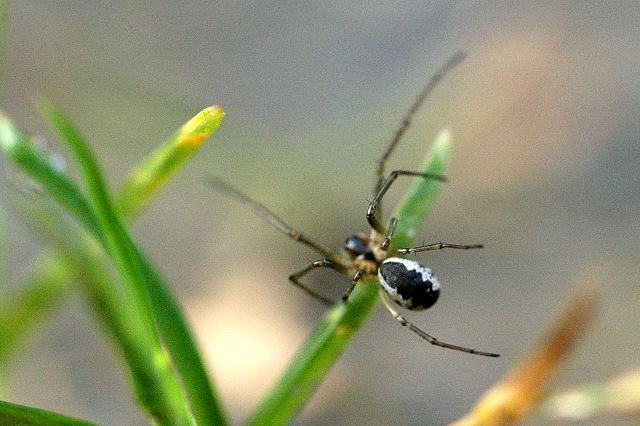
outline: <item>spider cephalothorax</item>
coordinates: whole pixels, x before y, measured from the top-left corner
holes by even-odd
[[[392,302],[406,309],[417,311],[428,309],[438,300],[440,289],[439,282],[430,269],[413,260],[402,258],[397,255],[413,254],[424,251],[447,249],[479,249],[483,245],[464,245],[445,243],[438,243],[409,248],[393,248],[391,243],[398,221],[392,217],[387,228],[378,219],[378,208],[381,200],[396,179],[401,176],[409,176],[444,181],[444,177],[438,175],[402,170],[394,170],[385,178],[385,165],[387,160],[411,122],[418,108],[444,74],[456,65],[464,58],[464,54],[458,54],[443,66],[431,79],[405,117],[401,125],[377,165],[376,170],[377,181],[374,190],[374,197],[369,206],[366,217],[371,229],[370,236],[360,233],[352,235],[346,239],[342,253],[335,253],[292,228],[260,203],[244,195],[219,179],[211,178],[210,182],[216,189],[220,189],[252,207],[255,212],[289,237],[306,245],[322,255],[322,259],[317,260],[289,277],[292,283],[316,299],[328,305],[336,303],[304,285],[300,280],[304,275],[317,268],[329,268],[351,277],[351,285],[342,297],[342,302],[347,303],[354,287],[365,278],[378,277],[381,298],[384,304],[398,322],[434,345],[474,354],[494,357],[499,355],[492,353],[482,352],[440,341],[415,326],[398,313]]]
[[[353,235],[346,239],[345,243],[343,248],[345,252],[352,260],[359,259],[370,261],[376,261],[376,257],[374,253],[374,249],[370,245],[370,239],[363,234],[359,233]]]

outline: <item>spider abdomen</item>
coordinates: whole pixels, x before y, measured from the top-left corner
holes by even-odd
[[[424,310],[432,306],[438,300],[440,287],[439,282],[430,269],[423,266],[417,262],[406,259],[393,257],[385,260],[381,263],[378,272],[378,277],[381,285],[387,294],[399,305],[410,310]]]

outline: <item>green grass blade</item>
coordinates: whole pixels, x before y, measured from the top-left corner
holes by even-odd
[[[90,426],[94,424],[92,423],[40,409],[24,406],[2,401],[0,401],[0,424],[19,426]]]
[[[65,118],[50,105],[44,105],[44,112],[72,149],[82,167],[100,217],[100,221],[107,235],[106,239],[116,260],[116,264],[129,279],[141,303],[141,308],[146,308],[148,303],[153,311],[151,318],[155,318],[160,332],[187,392],[193,413],[198,424],[223,424],[224,420],[219,404],[215,397],[205,369],[181,312],[168,291],[166,286],[131,240],[115,213],[105,189],[97,166],[87,146],[77,132]]]
[[[134,252],[133,245],[124,227],[117,216],[103,180],[101,172],[86,142],[71,124],[53,105],[43,102],[40,106],[41,113],[45,116],[64,142],[69,146],[79,165],[91,199],[102,232],[106,237],[108,252],[112,254],[116,266],[124,277],[131,282],[132,292],[139,306],[140,311],[148,314],[147,326],[150,336],[155,336],[153,317],[148,296],[145,291],[144,278]],[[155,342],[159,345],[159,339]]]
[[[25,172],[42,186],[44,190],[63,206],[73,216],[85,226],[98,238],[102,238],[97,219],[82,193],[73,182],[57,170],[32,146],[27,137],[20,132],[7,117],[0,113],[0,148],[4,151],[8,158],[20,167]]]
[[[347,304],[339,303],[328,311],[298,352],[283,374],[267,396],[257,408],[246,424],[253,425],[282,425],[290,423],[298,412],[306,403],[343,352],[345,348],[378,301],[378,290],[376,281],[370,280],[358,285],[353,291]]]
[[[121,217],[128,218],[143,207],[154,194],[175,172],[199,150],[205,140],[214,134],[222,122],[224,115],[222,108],[215,106],[204,109],[192,118],[170,137],[168,141],[146,158],[139,166],[135,168],[123,184],[116,201]]]
[[[149,285],[147,289],[153,301],[156,318],[163,340],[170,352],[176,368],[181,376],[191,403],[191,407],[198,425],[223,425],[227,423],[225,419],[221,404],[215,393],[204,363],[198,352],[196,344],[183,313],[170,293],[167,286],[150,265],[148,261],[141,256],[144,267],[143,271]]]
[[[329,310],[299,351],[271,391],[255,411],[247,423],[251,425],[277,425],[290,423],[314,392],[369,314],[378,300],[378,286],[376,280],[370,280],[356,286],[347,304],[339,303]],[[394,215],[399,221],[394,242],[404,246],[409,246],[420,224],[427,213],[434,199],[439,185],[437,181],[422,179],[416,179],[408,192],[395,211]],[[438,136],[422,167],[422,172],[442,174],[448,161],[451,149],[451,138],[449,132],[445,131]]]

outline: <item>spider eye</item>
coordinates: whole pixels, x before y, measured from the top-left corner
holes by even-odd
[[[378,276],[380,284],[387,294],[399,305],[410,310],[424,310],[432,306],[437,300],[439,296],[440,285],[437,279],[429,268],[425,268],[417,262],[406,259],[391,257],[382,262],[378,270]]]

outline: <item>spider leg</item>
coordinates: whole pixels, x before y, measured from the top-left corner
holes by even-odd
[[[499,354],[484,352],[473,349],[455,345],[443,342],[421,330],[403,317],[392,305],[393,302],[389,299],[388,295],[380,288],[380,295],[385,306],[399,323],[403,326],[405,326],[431,344],[436,346],[472,354],[490,357],[499,357]]]
[[[358,269],[353,276],[351,285],[350,286],[347,290],[342,297],[342,302],[347,302],[348,299],[353,290],[364,274],[364,270]]]
[[[376,185],[374,191],[374,195],[380,191],[383,181],[383,177],[385,173],[385,166],[386,162],[408,128],[411,124],[417,111],[436,86],[439,81],[450,71],[457,65],[463,61],[467,54],[461,51],[452,56],[431,78],[418,96],[409,110],[404,117],[400,125],[396,131],[393,138],[389,144],[378,162],[376,170]]]
[[[224,193],[247,205],[260,217],[276,228],[279,231],[295,241],[297,241],[311,248],[326,258],[331,260],[336,263],[340,263],[340,257],[329,249],[314,241],[307,236],[291,227],[262,204],[239,191],[226,182],[216,177],[210,176],[207,181],[214,189]]]
[[[476,249],[483,248],[483,244],[469,245],[463,245],[447,243],[436,243],[410,248],[401,248],[396,250],[400,254],[413,254],[424,251],[441,250],[446,248],[467,250],[470,249]]]
[[[323,296],[303,284],[299,281],[304,275],[317,268],[325,267],[330,268],[339,272],[345,274],[347,269],[342,265],[334,262],[328,259],[322,259],[313,262],[305,268],[289,276],[289,280],[296,286],[312,297],[324,304],[330,306],[334,304],[334,301]]]
[[[397,178],[399,176],[414,176],[446,182],[446,178],[440,175],[403,170],[395,170],[385,179],[379,191],[371,202],[367,212],[367,220],[372,228],[383,235],[387,234],[383,226],[379,221],[376,215],[376,211],[382,198],[386,193],[392,184]]]
[[[381,244],[380,248],[384,250],[386,250],[389,246],[397,225],[398,220],[394,217],[393,216],[390,220],[389,224],[385,238]]]

